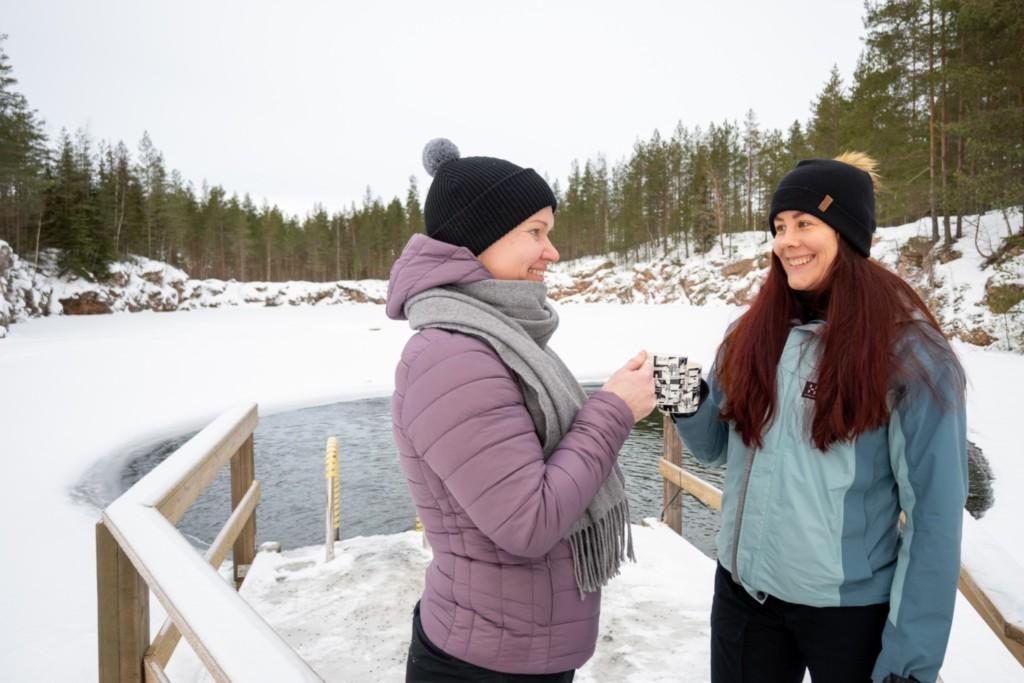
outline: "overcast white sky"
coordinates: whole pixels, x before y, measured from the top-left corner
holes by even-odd
[[[418,176],[422,198],[429,183],[419,158],[425,141],[441,135],[452,139],[465,155],[499,156],[563,179],[572,161],[604,153],[611,163],[626,157],[637,138],[647,138],[656,127],[667,137],[679,121],[690,126],[726,119],[740,120],[753,107],[763,127],[786,127],[796,118],[806,120],[811,102],[835,63],[848,83],[862,47],[862,0],[709,1],[469,2],[152,1],[0,0],[1,31],[21,91],[45,119],[49,130],[86,128],[96,139],[124,140],[133,153],[145,129],[169,164],[198,187],[203,179],[303,216],[318,201],[333,210],[361,200],[367,185],[386,200],[405,193],[411,173]]]

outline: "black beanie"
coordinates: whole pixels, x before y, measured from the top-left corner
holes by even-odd
[[[876,228],[873,183],[870,174],[852,165],[840,161],[825,159],[812,159],[799,162],[796,168],[785,176],[773,194],[768,221],[771,232],[775,234],[774,219],[780,211],[795,210],[816,216],[833,228],[853,247],[866,258],[870,255],[871,237]]]
[[[558,208],[555,196],[545,180],[532,169],[525,169],[502,159],[487,157],[461,157],[458,148],[447,139],[438,138],[428,142],[423,151],[424,168],[433,179],[423,208],[427,235],[442,242],[469,248],[474,255],[478,255],[522,222],[545,207]]]

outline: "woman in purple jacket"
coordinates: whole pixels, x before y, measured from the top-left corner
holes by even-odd
[[[545,269],[560,257],[549,239],[557,201],[546,182],[534,171],[493,157],[462,157],[450,140],[436,139],[424,149],[424,165],[433,179],[424,208],[427,235],[413,235],[391,270],[386,313],[393,319],[407,319],[414,330],[397,367],[392,407],[393,429],[404,473],[434,555],[413,618],[413,634],[407,665],[407,681],[568,681],[595,650],[602,585],[618,572],[619,562],[632,555],[628,507],[616,457],[633,424],[651,411],[655,400],[652,373],[643,351],[632,359],[589,399],[548,343],[559,322],[546,298]]]

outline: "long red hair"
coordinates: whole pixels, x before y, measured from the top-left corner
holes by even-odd
[[[809,436],[815,447],[825,452],[834,442],[847,441],[887,423],[889,416],[888,392],[919,379],[938,397],[936,385],[916,353],[906,353],[906,341],[932,358],[950,361],[962,397],[964,381],[963,371],[926,304],[905,281],[876,262],[857,254],[840,236],[838,252],[819,293],[811,295],[811,308],[820,307],[826,324],[820,338],[813,417]],[[769,273],[758,295],[721,344],[716,361],[717,377],[726,397],[721,419],[732,421],[747,447],[762,447],[762,437],[776,414],[776,376],[778,363],[794,320],[806,315],[809,301],[791,289],[779,258],[773,252]]]

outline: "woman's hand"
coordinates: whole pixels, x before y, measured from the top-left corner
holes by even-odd
[[[641,351],[611,376],[601,389],[617,395],[625,402],[632,412],[634,417],[634,423],[642,419],[652,411],[655,405],[655,389],[652,364],[646,351]]]

